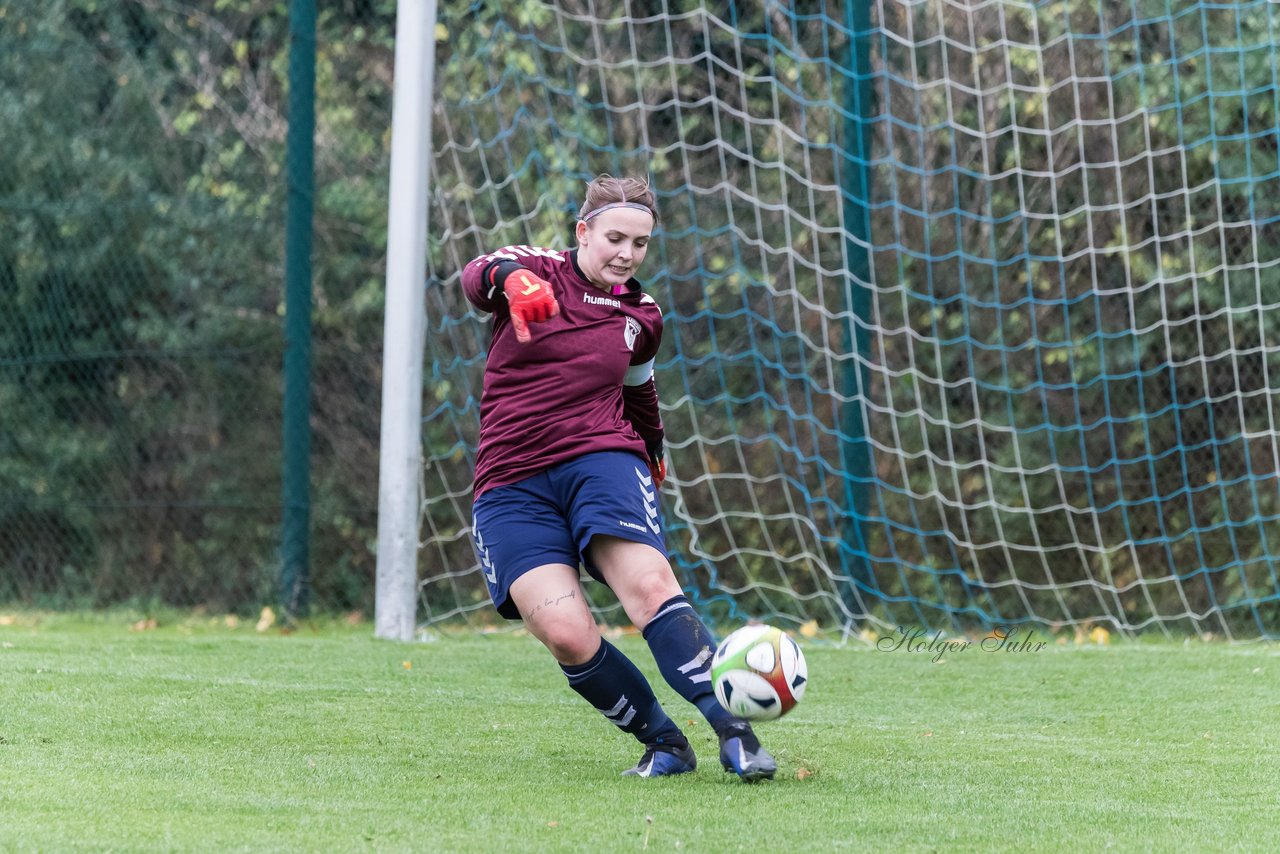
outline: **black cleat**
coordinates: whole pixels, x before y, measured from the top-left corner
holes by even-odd
[[[725,771],[735,773],[746,782],[754,782],[773,778],[778,767],[772,756],[762,748],[750,725],[744,722],[726,729],[719,733],[720,745],[720,761]]]
[[[686,739],[681,739],[680,743],[653,743],[645,745],[645,751],[637,765],[623,772],[622,776],[656,777],[676,775],[691,772],[696,769],[696,758],[693,750]]]

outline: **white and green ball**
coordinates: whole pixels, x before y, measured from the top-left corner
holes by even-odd
[[[798,645],[786,632],[770,625],[752,624],[734,631],[721,642],[712,660],[711,673],[715,695],[722,706],[736,716],[749,720],[769,720],[778,718],[790,711],[803,697],[808,678],[806,661]]]

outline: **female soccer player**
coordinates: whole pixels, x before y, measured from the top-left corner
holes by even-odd
[[[657,777],[694,771],[697,761],[686,737],[660,706],[641,671],[601,635],[583,595],[578,566],[613,589],[630,620],[641,630],[666,681],[699,709],[718,734],[722,767],[748,781],[771,778],[777,767],[746,722],[723,710],[714,697],[708,668],[717,643],[682,592],[669,563],[658,511],[658,491],[665,476],[664,436],[652,370],[662,334],[662,311],[635,279],[658,219],[655,195],[644,180],[603,175],[590,182],[575,230],[577,248],[568,252],[516,245],[476,258],[463,270],[462,284],[471,303],[494,318],[480,410],[481,426],[474,485],[474,544],[498,613],[522,621],[558,661],[572,688],[609,720],[645,745],[641,760],[623,775]]]

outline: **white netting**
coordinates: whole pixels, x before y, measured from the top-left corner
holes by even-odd
[[[457,275],[471,257],[512,242],[566,248],[583,184],[597,172],[648,173],[660,189],[663,225],[641,275],[666,312],[668,333],[657,367],[673,475],[663,497],[676,574],[712,619],[755,617],[851,630],[864,622],[961,628],[1002,622],[1174,629],[1258,637],[1280,627],[1277,411],[1280,367],[1276,57],[1277,9],[1270,3],[937,2],[877,3],[869,12],[822,3],[735,8],[632,3],[616,18],[591,3],[522,4],[518,11],[442,8],[436,89],[420,571],[427,619],[493,619],[469,540],[470,486],[487,325],[462,299]]]

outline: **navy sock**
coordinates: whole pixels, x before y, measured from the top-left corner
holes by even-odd
[[[571,687],[611,722],[643,743],[685,743],[683,733],[662,709],[645,677],[629,659],[606,640],[601,639],[601,648],[590,661],[579,665],[560,665]]]
[[[716,699],[711,682],[710,663],[718,644],[685,596],[680,595],[665,601],[642,631],[663,677],[680,695],[697,707],[718,734],[741,721],[723,708]]]

